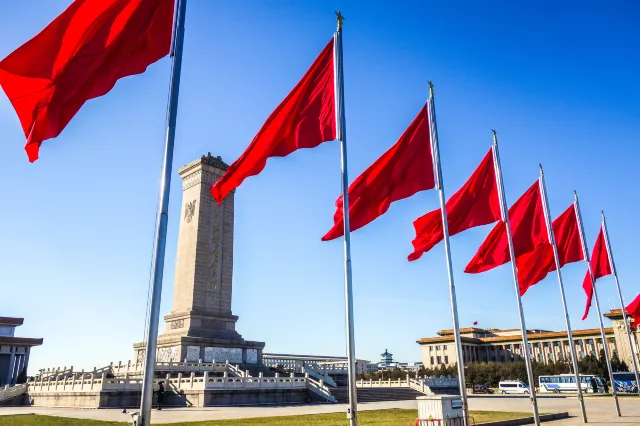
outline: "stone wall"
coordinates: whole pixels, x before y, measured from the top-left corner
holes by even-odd
[[[311,402],[325,402],[327,401],[304,388],[297,389],[275,389],[259,390],[255,389],[222,391],[202,390],[190,390],[166,391],[163,405],[169,407],[192,407],[223,406],[306,403]],[[47,392],[41,392],[30,395],[28,401],[24,399],[13,401],[12,405],[28,405],[50,407],[108,408],[136,408],[140,406],[140,391],[103,391],[101,392],[69,392],[65,393]]]

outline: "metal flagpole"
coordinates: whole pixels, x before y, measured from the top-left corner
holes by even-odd
[[[577,193],[575,193],[575,198],[576,208],[578,215],[578,220],[579,230],[584,257],[588,267],[588,271],[591,279],[592,285],[600,327],[602,341],[608,370],[611,381],[612,389],[612,395],[615,402],[617,415],[621,418],[621,413],[613,376],[608,345],[605,332],[597,293],[595,276],[592,269],[587,245],[586,242],[578,199],[577,197]]]
[[[442,215],[443,232],[450,294],[450,302],[453,320],[453,324],[460,392],[462,401],[463,416],[465,425],[467,425],[469,416],[468,411],[466,388],[463,351],[460,333],[458,315],[457,303],[451,255],[446,204],[440,159],[438,138],[433,84],[429,81],[430,97],[428,102],[429,106],[429,116],[430,132],[432,144],[432,152],[434,167],[435,187],[438,189]]]
[[[551,219],[544,175],[542,165],[540,165],[540,175],[545,219],[549,240],[553,250],[558,281],[564,313],[572,359],[573,367],[576,381],[578,398],[580,405],[583,422],[587,424],[587,418],[582,391],[582,386],[578,366],[577,355],[570,322],[561,272],[561,268],[555,236]],[[577,220],[577,211],[574,203],[574,212]]]
[[[168,210],[176,124],[182,56],[186,7],[187,0],[176,0],[174,12],[174,24],[171,49],[173,56],[166,137],[162,176],[160,184],[160,201],[157,215],[156,232],[152,268],[152,279],[153,283],[147,329],[145,357],[145,367],[142,387],[140,411],[137,422],[137,426],[150,426],[157,342],[162,285],[168,218]]]
[[[337,23],[337,30],[334,35],[334,68],[336,103],[336,130],[337,138],[340,142],[341,152],[342,185],[343,207],[344,239],[345,282],[346,326],[347,343],[349,406],[346,414],[351,426],[357,426],[358,422],[357,415],[357,403],[354,330],[352,280],[350,238],[350,227],[348,189],[347,156],[346,125],[344,99],[343,58],[342,49],[342,35],[343,17],[339,11],[336,12]]]
[[[636,385],[638,388],[638,393],[640,393],[640,380],[639,376],[637,356],[634,350],[633,341],[631,337],[629,324],[619,283],[617,272],[613,258],[613,256],[610,245],[604,212],[602,210],[602,225],[604,233],[604,239],[609,261],[615,281],[619,297],[624,322],[630,348],[632,365],[636,381]],[[611,386],[616,386],[613,382]]]
[[[517,300],[517,304],[522,335],[522,340],[525,362],[529,384],[530,392],[530,398],[536,426],[540,426],[540,421],[535,390],[535,385],[530,354],[522,303],[521,299],[514,248],[504,188],[497,140],[497,133],[493,128],[493,137],[494,143],[492,147],[493,150],[495,171],[501,210],[501,216],[505,226],[507,236],[514,283]]]

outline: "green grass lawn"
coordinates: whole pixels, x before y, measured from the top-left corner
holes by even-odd
[[[209,421],[169,424],[164,426],[237,426],[241,425],[290,426],[308,425],[313,426],[343,426],[347,424],[344,412],[343,413],[322,414],[299,416],[275,417],[229,420]],[[0,426],[118,426],[122,426],[128,424],[124,422],[108,422],[47,416],[31,415],[18,415],[14,416],[0,416]],[[414,426],[417,415],[417,410],[388,409],[390,410],[363,411],[359,412],[359,424],[376,426],[395,425]],[[532,413],[480,411],[471,411],[471,415],[477,424],[485,422],[525,417],[530,417]]]

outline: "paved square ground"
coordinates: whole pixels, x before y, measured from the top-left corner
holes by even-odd
[[[340,412],[346,410],[346,404],[323,404],[316,405],[267,406],[255,407],[221,407],[164,409],[160,411],[153,410],[152,423],[164,423],[278,416]],[[617,417],[613,400],[609,397],[585,398],[589,423],[604,426],[623,426],[640,425],[640,398],[620,398],[622,417]],[[36,413],[37,414],[112,421],[128,421],[131,417],[116,409],[78,409],[23,407],[0,407],[0,415]],[[539,411],[543,413],[560,412],[569,412],[573,418],[543,423],[550,426],[572,426],[582,424],[578,400],[574,398],[538,398]],[[530,412],[531,408],[528,398],[496,397],[483,398],[473,397],[469,399],[470,410],[513,411]],[[417,407],[416,401],[395,401],[358,404],[360,410],[371,410],[395,408],[411,409]]]

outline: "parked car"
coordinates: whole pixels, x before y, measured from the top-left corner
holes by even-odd
[[[473,385],[471,389],[471,393],[476,394],[492,394],[494,393],[493,389],[486,387],[488,386],[482,385]]]

